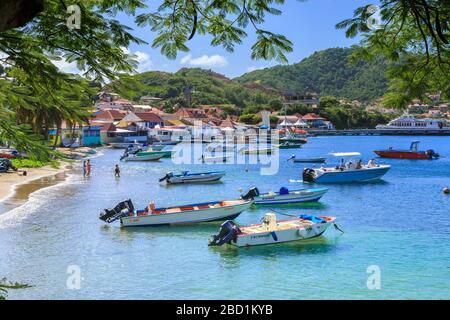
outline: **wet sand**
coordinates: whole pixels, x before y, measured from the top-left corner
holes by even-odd
[[[27,175],[23,176],[19,173],[11,172],[13,173],[4,173],[0,174],[0,214],[10,210],[24,203],[28,200],[30,194],[40,189],[54,185],[66,179],[66,172],[72,169],[72,165],[67,165],[62,168],[57,169],[49,167],[23,169],[27,171]]]

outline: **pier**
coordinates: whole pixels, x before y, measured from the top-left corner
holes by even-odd
[[[332,135],[341,136],[364,136],[395,135],[401,135],[408,136],[412,135],[441,136],[450,136],[450,130],[441,129],[429,130],[409,130],[401,129],[403,130],[393,129],[381,129],[383,130],[375,129],[353,129],[331,130],[317,130],[313,129],[308,131],[309,134],[319,136],[334,136]]]

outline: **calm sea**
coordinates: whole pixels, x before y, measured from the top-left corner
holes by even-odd
[[[8,298],[15,299],[262,299],[423,299],[450,299],[450,197],[442,194],[442,188],[450,184],[450,137],[420,137],[422,149],[433,148],[444,157],[435,161],[377,160],[393,166],[380,183],[329,185],[330,189],[319,204],[277,207],[277,211],[293,214],[335,215],[344,234],[331,228],[320,238],[304,242],[239,249],[232,247],[211,248],[207,246],[209,236],[217,231],[220,223],[172,227],[121,229],[118,223],[106,225],[98,219],[99,211],[131,197],[137,207],[145,207],[152,198],[158,206],[163,206],[239,197],[241,188],[256,186],[262,191],[278,190],[282,185],[292,189],[306,187],[301,183],[292,181],[301,179],[303,165],[285,161],[293,154],[299,156],[321,156],[333,151],[360,151],[365,162],[374,156],[373,150],[390,146],[408,148],[413,137],[321,137],[313,138],[300,150],[281,150],[279,173],[272,176],[261,176],[259,165],[194,165],[174,166],[169,158],[157,163],[121,163],[122,177],[115,180],[113,171],[122,151],[105,149],[102,156],[92,159],[92,176],[84,180],[78,171],[69,175],[65,182],[33,193],[29,202],[0,216],[0,277],[33,285],[30,289],[11,291]],[[198,185],[164,186],[157,182],[167,171],[191,170],[202,171],[215,169],[227,170],[221,183]],[[258,223],[268,208],[245,211],[236,221],[241,224]],[[368,289],[368,269],[379,269],[380,289]]]

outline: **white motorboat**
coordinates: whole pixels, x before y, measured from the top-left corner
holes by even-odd
[[[205,147],[205,151],[208,152],[221,152],[226,153],[230,152],[230,153],[234,152],[235,148],[235,145],[229,144],[227,144],[215,142],[209,144]]]
[[[130,147],[136,148],[143,147],[143,143],[133,142],[121,142],[117,143],[109,143],[110,146],[116,149],[126,149]]]
[[[196,173],[192,173],[185,171],[181,174],[176,175],[171,172],[168,173],[158,181],[161,182],[165,181],[169,184],[197,183],[211,182],[220,180],[225,174],[225,171],[206,172]]]
[[[306,202],[315,202],[319,200],[328,190],[327,188],[314,188],[294,190],[289,190],[285,187],[281,187],[279,192],[271,192],[260,194],[258,189],[254,188],[250,189],[249,193],[242,198],[246,199],[253,198],[256,205],[271,205],[292,204]]]
[[[121,226],[125,227],[140,226],[152,226],[193,223],[212,221],[221,221],[229,219],[234,219],[251,206],[254,201],[248,200],[238,199],[240,200],[229,200],[190,204],[179,206],[163,208],[155,208],[153,201],[148,207],[142,210],[135,210],[131,200],[129,200],[119,203],[114,209],[106,210],[100,215],[100,219],[108,223],[114,222],[116,220],[120,219]]]
[[[214,156],[204,156],[204,155],[199,159],[203,162],[206,163],[221,163],[230,162],[233,156],[232,155]]]
[[[138,152],[133,154],[126,153],[122,156],[120,160],[129,161],[157,161],[166,155],[162,152]]]
[[[242,247],[282,243],[309,239],[321,236],[336,219],[335,217],[322,216],[318,217],[307,215],[301,215],[296,219],[277,221],[275,213],[267,213],[264,217],[262,223],[248,226],[239,226],[231,221],[227,221],[221,225],[219,234],[213,236],[209,242],[209,246],[220,246],[224,244],[230,244],[238,247]]]

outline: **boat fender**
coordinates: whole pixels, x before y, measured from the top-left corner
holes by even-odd
[[[274,240],[274,241],[278,241],[278,238],[275,232],[273,231],[270,233],[272,237]]]

